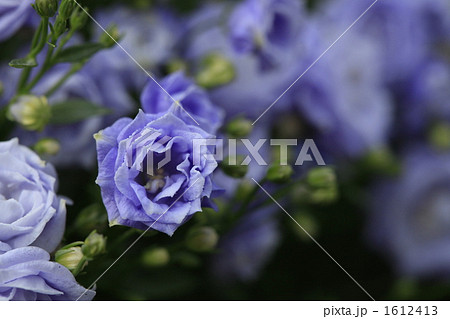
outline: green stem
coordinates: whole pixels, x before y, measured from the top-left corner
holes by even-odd
[[[47,18],[42,18],[43,28],[41,32],[40,41],[38,45],[31,50],[30,56],[35,58],[42,50],[46,44],[48,40],[48,32],[49,26],[48,28],[49,19]]]
[[[84,255],[82,258],[75,269],[72,272],[72,273],[75,277],[81,272],[85,265],[88,260]]]
[[[77,63],[72,65],[72,66],[68,72],[51,88],[45,93],[45,96],[49,97],[55,93],[71,76],[77,72],[84,66],[85,62],[81,62],[83,63]]]
[[[39,72],[36,76],[31,82],[25,89],[26,92],[30,92],[34,87],[41,79],[45,74],[53,65],[51,62],[51,59],[54,49],[53,47],[49,47],[44,64]]]
[[[55,53],[55,57],[56,55],[57,57],[63,48],[72,37],[74,35],[75,31],[75,30],[71,29],[73,30],[69,30],[69,31],[61,40],[59,44]]]

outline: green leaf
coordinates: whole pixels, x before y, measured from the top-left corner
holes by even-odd
[[[38,65],[35,59],[35,58],[30,57],[26,57],[26,58],[15,59],[10,62],[9,61],[9,66],[16,68],[20,68],[35,67]]]
[[[79,122],[93,116],[99,116],[104,115],[110,113],[110,110],[92,103],[88,101],[77,99],[65,101],[54,105],[51,107],[52,112],[52,116],[50,120],[50,124],[69,124]]]
[[[55,63],[73,63],[83,61],[90,58],[99,51],[105,48],[102,44],[98,43],[84,43],[86,44],[77,45],[69,47],[61,51],[55,58]]]

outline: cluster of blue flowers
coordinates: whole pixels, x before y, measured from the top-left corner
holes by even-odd
[[[82,35],[73,31],[83,14],[71,0],[61,0],[58,15],[44,16],[41,8],[51,1],[0,0],[0,45],[17,48],[16,52],[29,60],[0,65],[0,115],[5,117],[0,130],[7,142],[0,142],[0,300],[91,300],[96,293],[80,286],[69,269],[51,260],[50,254],[58,249],[65,231],[67,199],[57,195],[57,169],[95,170],[97,157],[98,172],[97,181],[110,226],[121,225],[145,231],[154,230],[170,235],[204,209],[210,207],[232,216],[215,229],[222,232],[210,266],[212,273],[227,282],[255,280],[280,243],[281,233],[275,206],[264,205],[267,198],[258,198],[248,185],[252,178],[268,182],[267,189],[275,192],[278,188],[267,167],[251,162],[247,172],[237,178],[212,157],[215,147],[204,147],[195,155],[194,141],[228,137],[226,128],[238,119],[254,124],[242,136],[254,142],[271,137],[303,139],[314,138],[322,155],[347,179],[355,178],[348,168],[364,166],[376,181],[366,189],[370,196],[368,238],[373,245],[389,253],[400,273],[416,276],[450,272],[450,77],[450,6],[447,0],[414,0],[380,1],[361,16],[373,2],[369,0],[316,1],[313,10],[302,0],[251,0],[206,3],[192,12],[181,14],[165,6],[143,9],[114,5],[93,12],[95,23],[86,28],[92,42],[87,47]],[[29,54],[29,43],[15,43],[16,39],[27,36],[31,29],[46,34],[45,42],[56,41],[62,34],[61,47],[46,45],[33,55],[39,36],[35,37]],[[329,193],[314,193],[303,185],[290,185],[292,198],[299,190],[308,203],[325,202]],[[57,112],[68,101],[88,102],[91,115],[72,120],[81,110]],[[288,172],[300,180],[307,174],[310,167],[305,165]],[[384,178],[392,166],[402,166],[402,171],[393,177]],[[275,157],[273,148],[263,146],[259,153]],[[65,24],[61,34],[56,34],[60,15]],[[298,209],[295,200],[286,199],[285,205]],[[40,149],[42,145],[53,145],[58,150]],[[239,196],[244,196],[242,207],[237,206]],[[166,166],[157,165],[168,158]],[[107,35],[96,23],[107,29]]]

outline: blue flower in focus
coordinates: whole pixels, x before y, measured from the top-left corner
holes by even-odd
[[[95,297],[95,292],[90,290],[88,291],[77,283],[71,272],[63,266],[57,263],[48,261],[51,260],[48,252],[37,247],[24,247],[10,250],[2,253],[0,248],[0,301],[74,301],[81,297],[79,300],[86,301],[91,300]]]
[[[302,20],[302,15],[300,9],[300,3],[295,0],[246,0],[237,6],[230,17],[229,24],[232,45],[235,50],[240,53],[253,53],[259,56],[261,60],[261,68],[267,68],[273,65],[274,61],[278,61],[281,52],[291,45],[299,31]]]
[[[219,253],[214,256],[212,263],[212,275],[225,283],[236,281],[248,281],[255,280],[265,265],[271,258],[280,240],[280,235],[278,225],[274,215],[276,211],[275,207],[270,207],[255,211],[243,218],[235,228],[221,238],[218,248]]]
[[[406,153],[404,167],[402,176],[395,180],[383,182],[376,186],[373,193],[373,202],[369,232],[370,238],[374,245],[387,254],[396,262],[398,269],[402,274],[418,276],[429,275],[450,274],[450,252],[448,248],[450,244],[450,154],[436,153],[424,148],[419,148]]]
[[[206,158],[210,151],[208,147],[201,147],[199,154],[194,154],[194,141],[213,137],[197,126],[186,124],[177,114],[184,111],[175,106],[163,116],[140,112],[135,119],[125,118],[119,120],[113,125],[96,134],[99,169],[99,174],[96,182],[100,187],[111,225],[119,224],[142,229],[152,228],[171,235],[176,229],[190,218],[193,214],[202,210],[202,206],[210,206],[209,200],[216,190],[210,177],[218,165],[215,160]]]
[[[223,123],[224,112],[210,101],[208,94],[194,83],[191,79],[187,78],[182,72],[177,72],[168,76],[159,83],[165,89],[166,93],[151,79],[141,95],[141,100],[142,108],[146,113],[162,115],[168,111],[174,103],[172,98],[179,102],[185,111],[180,114],[185,122],[197,125],[193,120],[197,121],[201,128],[214,135]]]
[[[30,245],[37,246],[51,252],[55,249],[61,240],[64,232],[66,213],[65,201],[55,194],[57,183],[56,173],[52,165],[44,163],[32,150],[18,144],[18,139],[14,139],[7,142],[0,142],[0,212],[0,243],[7,245],[11,248],[15,248]]]
[[[0,42],[5,40],[12,36],[15,33],[30,20],[34,10],[31,5],[35,0],[0,0]]]

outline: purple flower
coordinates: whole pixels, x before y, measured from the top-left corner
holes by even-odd
[[[370,238],[374,245],[391,257],[395,263],[399,272],[403,274],[417,276],[443,274],[450,275],[450,252],[448,248],[450,244],[450,154],[435,153],[425,148],[418,148],[406,153],[402,176],[395,180],[383,182],[376,186],[373,193],[373,206],[371,211],[369,232]]]
[[[185,122],[195,124],[191,116],[197,121],[201,128],[214,135],[223,123],[224,112],[211,102],[206,92],[195,84],[192,80],[188,78],[181,72],[177,72],[168,76],[159,83],[167,91],[165,92],[154,81],[150,80],[143,92],[141,96],[142,109],[147,113],[159,115],[164,115],[175,102],[168,96],[167,92],[177,101],[180,103],[185,111],[180,114]]]
[[[215,191],[211,176],[217,166],[217,161],[205,158],[211,151],[206,147],[201,147],[196,159],[193,149],[194,140],[213,137],[195,125],[188,125],[176,115],[183,111],[177,106],[173,106],[171,110],[162,116],[140,112],[134,120],[127,118],[120,119],[113,125],[96,134],[99,170],[99,174],[96,182],[100,187],[111,225],[119,224],[142,229],[152,228],[171,235],[178,227],[189,219],[193,214],[202,210],[202,205],[209,205],[209,199]]]
[[[232,63],[236,74],[234,80],[227,84],[215,88],[210,92],[211,100],[225,110],[228,118],[236,117],[239,113],[255,119],[273,103],[304,70],[296,67],[302,62],[307,64],[313,61],[311,57],[316,55],[311,53],[315,47],[317,33],[307,24],[301,24],[299,29],[295,31],[294,36],[289,36],[290,41],[274,57],[271,61],[271,66],[267,68],[261,68],[261,61],[260,56],[252,54],[240,54],[233,47],[228,28],[224,28],[220,23],[223,18],[223,12],[227,10],[221,5],[209,5],[198,11],[190,20],[187,26],[187,32],[190,37],[186,48],[183,52],[184,58],[188,61],[193,61],[194,68],[198,65],[210,54],[218,53],[225,59]],[[288,98],[282,98],[272,110],[275,114],[291,107]],[[301,11],[293,11],[293,16],[298,20],[305,19]],[[270,118],[265,116],[264,121]]]
[[[297,109],[304,118],[318,131],[324,145],[335,155],[359,156],[372,149],[383,147],[388,141],[393,114],[393,106],[391,102],[389,93],[383,82],[381,59],[380,52],[376,42],[357,33],[347,35],[314,66],[289,93]],[[336,26],[321,20],[318,22],[324,43],[322,52],[331,43],[335,40],[334,33]],[[358,47],[357,51],[351,48]]]
[[[428,56],[430,50],[441,35],[448,31],[448,5],[445,0],[430,1],[424,0],[398,0],[396,1],[380,1],[374,5],[360,21],[352,32],[356,32],[365,37],[373,38],[378,44],[383,54],[382,60],[383,64],[383,74],[387,82],[391,83],[406,80],[418,65]],[[340,0],[327,2],[325,12],[327,21],[333,20],[338,22],[337,33],[342,32],[374,2],[370,0]]]
[[[229,25],[231,36],[231,42],[235,50],[240,53],[253,53],[259,56],[261,60],[261,65],[263,68],[270,67],[278,58],[280,53],[291,45],[299,31],[302,20],[301,10],[299,2],[294,0],[246,0],[237,6],[230,17],[229,21]]]
[[[37,247],[23,247],[0,253],[0,300],[7,301],[75,301],[81,296],[80,300],[86,301],[94,298],[95,292],[90,290],[88,291],[77,283],[70,271],[63,266],[57,263],[50,261],[49,253]]]
[[[31,5],[34,1],[32,0],[0,0],[0,42],[5,40],[12,36],[15,33],[24,25],[29,21],[34,11]]]
[[[180,19],[168,10],[158,9],[153,11],[147,10],[135,10],[122,6],[117,6],[110,9],[98,12],[95,17],[101,25],[106,28],[112,25],[116,25],[122,37],[119,43],[121,47],[117,46],[99,53],[88,63],[88,68],[93,78],[97,79],[99,86],[104,87],[104,92],[109,94],[111,103],[126,90],[141,91],[149,77],[136,63],[138,63],[151,74],[157,71],[160,66],[172,58],[182,30]],[[95,30],[98,38],[104,32],[97,26]],[[124,50],[128,52],[136,62],[131,59]]]
[[[0,242],[8,245],[13,248],[31,245],[40,247],[50,252],[54,250],[61,240],[64,231],[66,214],[65,201],[55,194],[57,183],[56,173],[52,165],[44,163],[32,150],[18,144],[18,139],[13,139],[7,142],[0,142],[0,212]]]
[[[259,274],[274,252],[279,242],[280,236],[277,222],[274,215],[274,207],[269,207],[254,212],[243,218],[235,228],[221,239],[218,247],[219,253],[214,256],[212,263],[212,274],[223,282],[244,281],[256,280]]]

